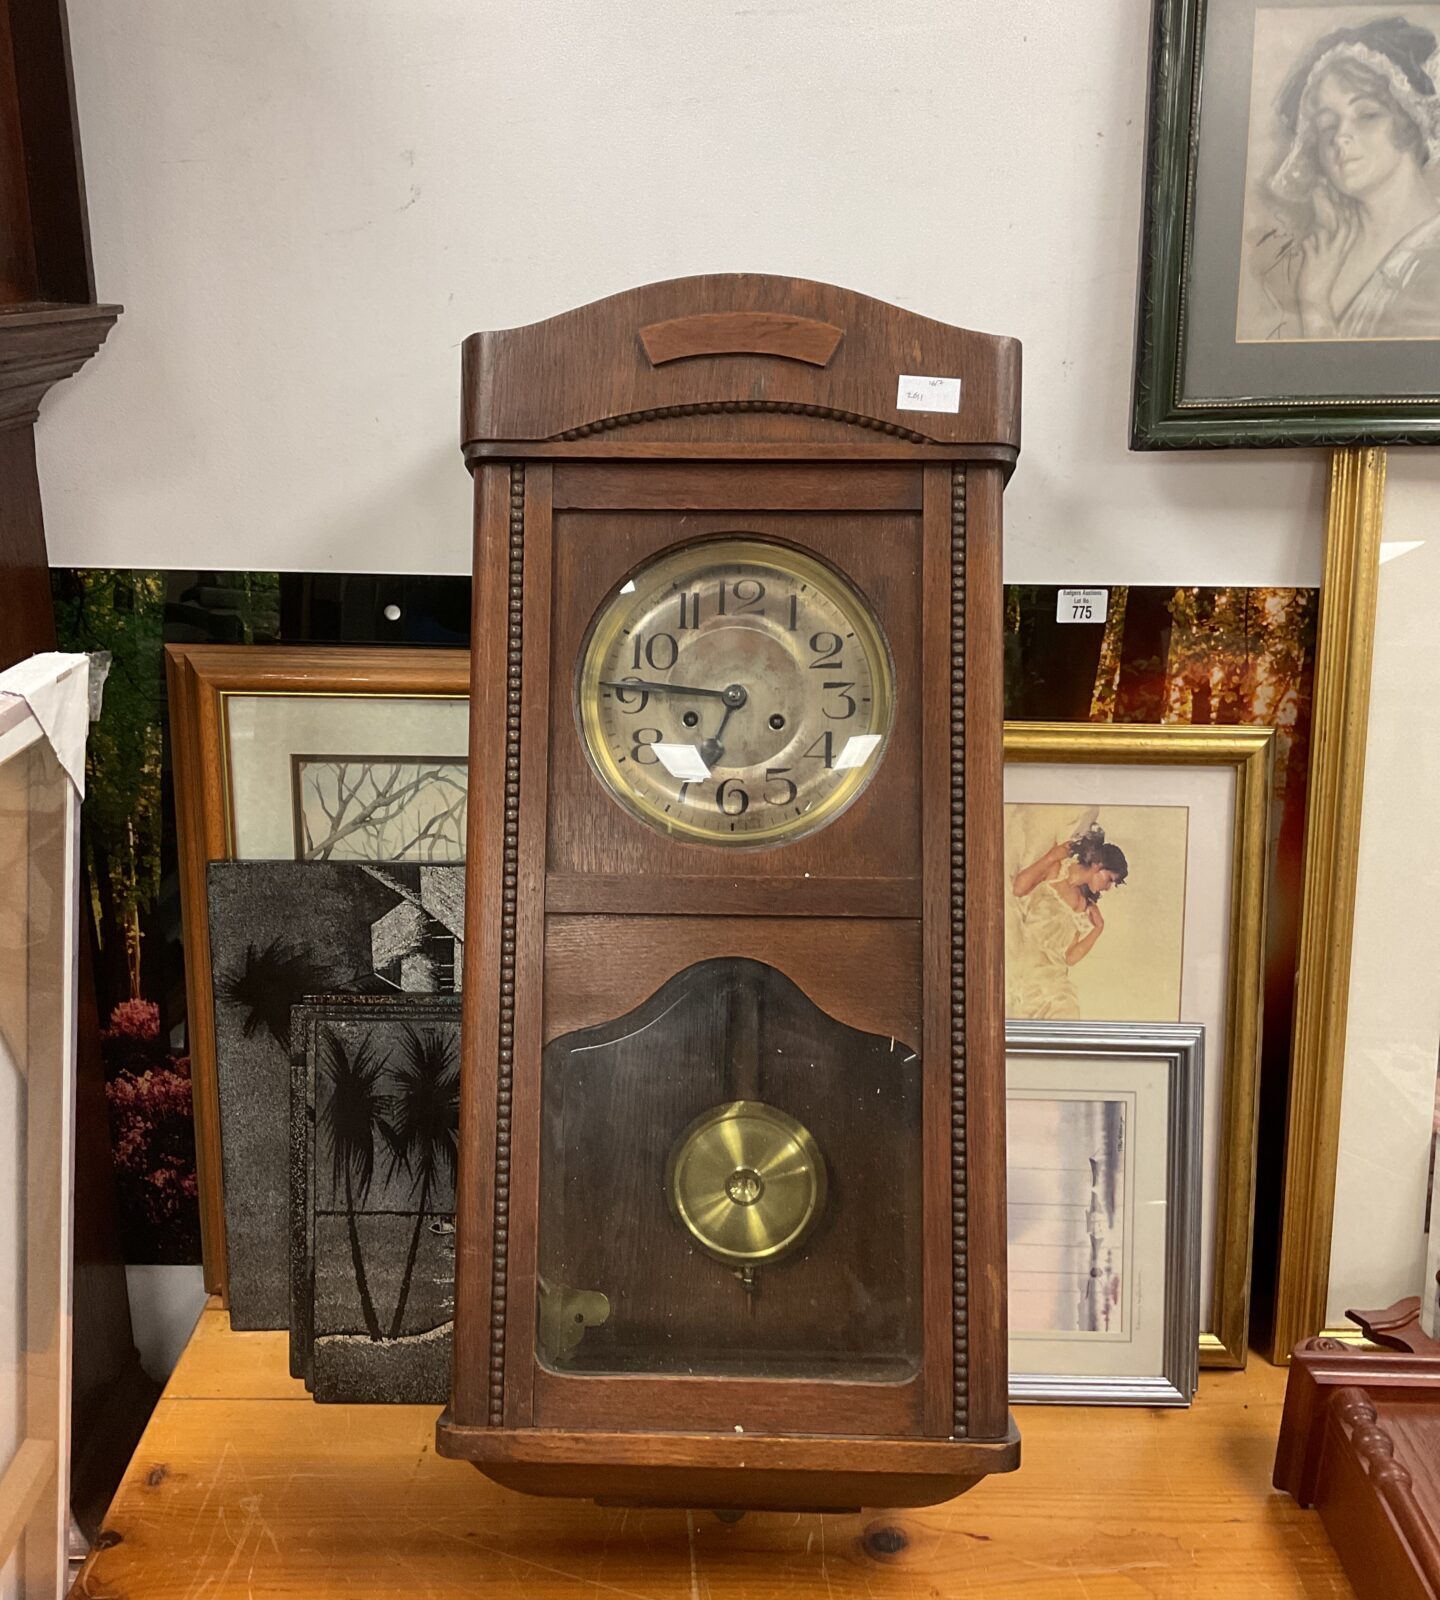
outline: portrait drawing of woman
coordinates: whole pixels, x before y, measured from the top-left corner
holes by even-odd
[[[1247,340],[1322,341],[1440,338],[1440,106],[1436,33],[1401,14],[1385,15],[1316,33],[1314,17],[1336,8],[1306,8],[1267,16],[1309,30],[1268,109],[1252,105],[1251,191],[1247,206],[1244,273],[1236,337]],[[1272,51],[1286,38],[1272,28],[1266,37]],[[1266,64],[1257,32],[1256,72]]]

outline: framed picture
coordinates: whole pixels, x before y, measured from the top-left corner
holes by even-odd
[[[1435,79],[1440,3],[1373,0],[1339,4],[1297,0],[1155,0],[1146,207],[1141,269],[1132,440],[1134,448],[1436,442],[1440,429],[1440,91]]]
[[[227,1293],[232,1327],[238,1330],[280,1329],[287,1321],[287,1262],[274,1243],[285,1231],[290,1139],[288,1115],[295,1008],[311,996],[365,998],[376,1008],[391,1000],[423,1006],[441,995],[453,1000],[463,986],[464,870],[463,864],[232,861],[211,863],[207,871],[216,1080],[223,1163]]]
[[[1008,1299],[1011,1402],[1186,1406],[1194,1395],[1198,1370],[1204,1033],[1193,1025],[1059,1022],[1009,1023],[1006,1028]]]
[[[448,1399],[454,1310],[456,1164],[458,1152],[460,1000],[456,995],[406,995],[311,1000],[294,1008],[291,1025],[289,1236],[291,1370],[321,1402],[438,1404]]]
[[[1379,543],[1379,507],[1356,535],[1349,572],[1335,574],[1350,630],[1344,668],[1327,696],[1345,695],[1347,743],[1331,755],[1331,804],[1307,854],[1306,908],[1314,907],[1315,927],[1301,934],[1326,956],[1306,1010],[1313,1019],[1305,1051],[1296,1039],[1275,1344],[1278,1359],[1311,1334],[1345,1330],[1348,1307],[1375,1307],[1429,1291],[1440,1035],[1440,862],[1431,843],[1440,824],[1440,718],[1435,697],[1434,616],[1440,601],[1440,549],[1431,530],[1435,473],[1432,468],[1407,483],[1392,482]]]
[[[1246,1359],[1263,984],[1262,977],[1275,733],[1269,728],[1007,723],[1005,735],[1006,1014],[1017,1021],[1191,1023],[1205,1028],[1208,1060],[1203,1111],[1200,1355],[1206,1365],[1241,1366]]]
[[[166,646],[186,964],[186,982],[202,1242],[207,1290],[227,1292],[225,1230],[206,865],[227,860],[387,861],[439,866],[463,860],[465,817],[464,777],[468,743],[468,651],[389,647],[183,646]]]

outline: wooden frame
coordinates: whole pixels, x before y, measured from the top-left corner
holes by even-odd
[[[19,1400],[14,1451],[0,1457],[0,1570],[12,1563],[21,1594],[63,1593],[70,1517],[74,1301],[73,1278],[79,896],[79,791],[46,743],[48,736],[23,694],[56,690],[56,705],[72,711],[88,701],[89,665],[82,656],[57,655],[43,675],[12,669],[13,691],[0,673],[0,769],[15,761],[20,783],[7,785],[3,947],[7,995],[5,1010],[7,1071],[17,1074],[19,1169],[11,1174],[23,1227],[17,1279],[4,1285],[8,1301],[16,1309],[14,1367],[0,1363],[0,1372]],[[45,776],[40,782],[19,763],[43,751]]]
[[[1286,1362],[1298,1341],[1322,1333],[1326,1318],[1353,930],[1386,466],[1383,449],[1336,451],[1332,460],[1326,517],[1325,560],[1315,678],[1310,785],[1277,1277],[1269,1351],[1272,1361]],[[1332,1330],[1333,1338],[1357,1338],[1351,1330]]]
[[[464,651],[397,648],[169,645],[166,654],[185,952],[187,1003],[203,1258],[206,1291],[225,1296],[227,1279],[219,1109],[216,1077],[214,1011],[205,870],[207,863],[234,858],[229,798],[227,697],[273,695],[317,697],[466,698],[469,691],[469,653]]]
[[[1380,1350],[1356,1350],[1330,1336],[1309,1338],[1296,1348],[1289,1375],[1273,1477],[1275,1487],[1293,1496],[1301,1506],[1316,1509],[1360,1600],[1428,1600],[1440,1591],[1440,1529],[1434,1515],[1437,1442],[1440,1438],[1440,1360],[1427,1340],[1413,1341],[1399,1328]],[[1387,1311],[1414,1311],[1414,1299]],[[1373,1313],[1356,1313],[1370,1323]]]
[[[1200,1335],[1201,1365],[1238,1368],[1246,1362],[1253,1231],[1265,905],[1269,871],[1269,815],[1274,753],[1274,730],[1250,727],[1006,723],[1005,762],[1218,767],[1233,768],[1236,781],[1232,889],[1229,915],[1231,952],[1223,1059],[1225,1074],[1216,1207],[1216,1272],[1210,1316],[1214,1331]]]
[[[1202,95],[1218,93],[1234,75],[1204,62],[1208,34],[1225,8],[1221,0],[1154,0],[1146,186],[1137,319],[1131,444],[1134,449],[1381,443],[1435,443],[1440,437],[1440,384],[1422,393],[1336,392],[1292,394],[1256,382],[1253,374],[1237,375],[1228,397],[1202,398],[1186,395],[1186,340],[1194,315],[1190,279],[1200,232],[1196,225]],[[1358,336],[1331,346],[1352,352],[1379,341]],[[1404,346],[1425,343],[1421,340],[1391,340]],[[1396,8],[1378,6],[1377,18]]]

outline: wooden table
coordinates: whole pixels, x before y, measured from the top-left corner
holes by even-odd
[[[395,1596],[443,1600],[490,1592],[594,1600],[763,1600],[987,1597],[1100,1600],[1128,1597],[1349,1597],[1352,1593],[1316,1516],[1269,1486],[1286,1374],[1255,1360],[1245,1373],[1206,1372],[1190,1412],[1025,1407],[1018,1410],[1023,1468],[946,1505],[922,1511],[834,1516],[756,1514],[728,1526],[709,1513],[609,1511],[588,1503],[529,1499],[496,1487],[465,1465],[436,1458],[429,1408],[316,1406],[287,1374],[284,1334],[231,1332],[225,1314],[212,1306],[202,1317],[118,1491],[101,1538],[72,1592],[96,1600],[208,1600]]]

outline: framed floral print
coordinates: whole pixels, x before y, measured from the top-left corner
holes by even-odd
[[[1006,1013],[1012,1022],[1191,1024],[1205,1029],[1200,1256],[1200,1359],[1204,1365],[1241,1366],[1246,1362],[1262,1012],[1264,936],[1275,737],[1273,728],[1008,722],[1005,731],[1004,833]]]
[[[1135,448],[1433,442],[1440,438],[1440,3],[1363,0],[1155,0],[1145,209],[1131,445]]]
[[[427,869],[460,863],[464,859],[469,654],[463,650],[390,647],[168,645],[166,663],[174,753],[174,772],[202,1245],[207,1290],[224,1294],[228,1286],[207,868],[209,862],[240,860],[400,864]]]

